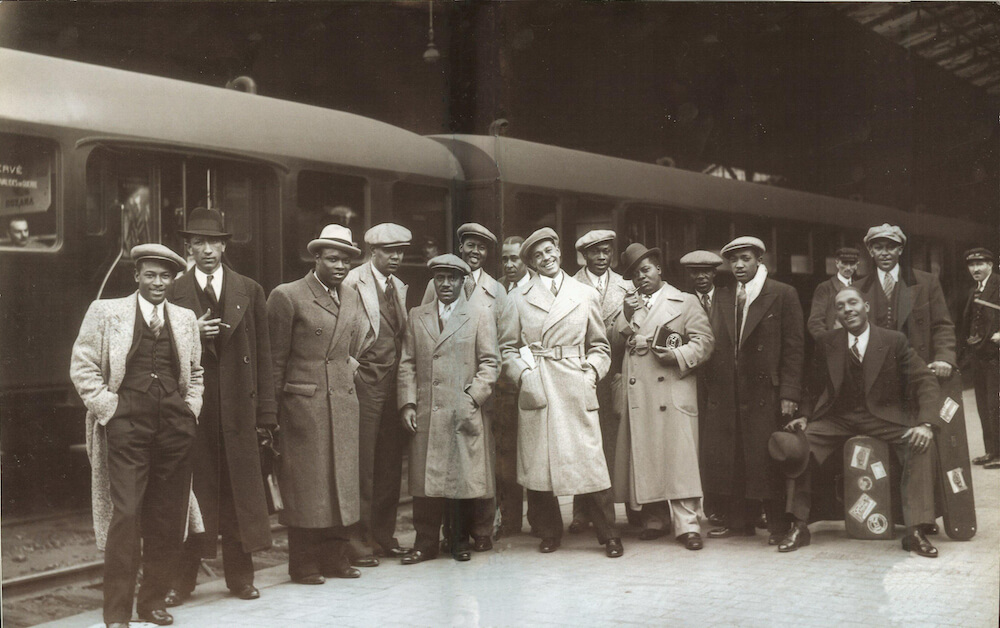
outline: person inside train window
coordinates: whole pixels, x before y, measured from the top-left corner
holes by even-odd
[[[509,294],[514,289],[526,285],[530,280],[533,273],[525,264],[520,255],[521,245],[525,240],[519,236],[510,236],[503,241],[501,252],[501,263],[503,270],[503,276],[501,283]]]
[[[433,238],[428,237],[423,239],[421,247],[423,258],[428,261],[436,257],[440,254],[439,246]]]
[[[807,323],[807,328],[811,336],[815,339],[827,331],[840,325],[836,316],[834,298],[839,291],[845,287],[852,285],[858,267],[860,256],[858,249],[848,247],[844,247],[837,250],[835,254],[835,261],[838,272],[835,276],[819,284],[815,290]]]
[[[877,326],[900,331],[907,335],[914,350],[940,378],[948,379],[956,362],[956,341],[955,330],[940,282],[934,274],[911,268],[902,268],[899,262],[907,240],[900,227],[886,224],[869,228],[863,241],[875,263],[876,271],[856,284],[871,305],[873,322]]]
[[[13,217],[8,220],[7,231],[8,239],[0,244],[18,248],[30,249],[47,248],[46,245],[30,235],[30,230],[27,218],[21,217]]]
[[[857,435],[873,436],[892,444],[903,464],[902,484],[903,516],[908,531],[902,542],[902,548],[925,557],[937,557],[938,551],[925,536],[925,530],[935,522],[933,458],[930,449],[937,428],[944,424],[938,413],[940,389],[936,380],[910,345],[904,334],[869,324],[870,307],[857,286],[844,287],[835,297],[837,316],[842,328],[827,332],[817,340],[807,399],[802,412],[783,429],[790,432],[804,431],[802,462],[794,472],[785,474],[795,483],[788,502],[791,527],[778,546],[778,552],[790,552],[810,544],[808,524],[812,494],[812,470],[833,453],[839,452],[848,438]],[[918,401],[918,408],[909,408],[908,398]],[[789,436],[775,436],[785,441]]]

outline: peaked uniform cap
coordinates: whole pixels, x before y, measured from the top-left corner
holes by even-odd
[[[392,223],[382,223],[372,227],[364,234],[364,242],[370,246],[389,247],[399,247],[411,245],[412,235],[410,230],[400,225]]]
[[[616,237],[616,233],[611,230],[591,230],[576,241],[575,247],[577,251],[582,252],[589,247],[602,242],[610,241],[614,241]]]
[[[443,269],[454,270],[466,275],[470,274],[472,271],[466,262],[456,255],[448,253],[436,256],[427,262],[427,266],[433,270]]]
[[[766,252],[766,247],[761,239],[751,236],[741,236],[736,238],[724,246],[720,253],[724,258],[729,253],[736,250],[746,248],[757,248],[762,254]]]
[[[835,258],[840,261],[857,262],[860,258],[860,252],[858,249],[850,247],[841,247],[835,253]]]
[[[986,261],[992,263],[995,259],[994,254],[988,249],[981,247],[977,247],[967,251],[962,255],[967,263],[978,261]]]
[[[879,226],[874,226],[869,229],[864,239],[864,244],[867,246],[872,241],[876,239],[888,239],[905,245],[907,239],[905,235],[899,227],[886,223]]]
[[[495,245],[498,243],[496,236],[483,225],[476,223],[466,223],[457,228],[457,233],[460,243],[466,235],[477,236],[490,242]]]
[[[543,227],[530,234],[521,245],[520,254],[521,260],[530,266],[529,262],[532,253],[532,249],[538,244],[546,240],[552,240],[558,248],[559,242],[559,238],[555,231],[549,227]]]
[[[718,255],[710,251],[704,250],[697,250],[688,253],[680,258],[679,263],[686,267],[709,267],[716,268],[723,264],[724,260]]]
[[[186,269],[186,262],[183,258],[167,247],[161,244],[153,243],[147,243],[134,246],[130,252],[131,256],[137,267],[140,261],[146,259],[154,259],[167,262],[176,267],[176,271],[180,272]]]
[[[338,224],[328,224],[322,231],[318,238],[311,241],[307,246],[308,251],[315,256],[324,248],[333,248],[345,251],[356,257],[361,255],[361,250],[355,246],[352,240],[352,233],[350,229]]]

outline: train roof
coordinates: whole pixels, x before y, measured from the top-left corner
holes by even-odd
[[[499,179],[506,183],[541,189],[618,198],[691,210],[714,210],[859,228],[884,222],[901,225],[910,234],[953,237],[974,240],[980,236],[983,226],[935,214],[915,214],[894,208],[761,184],[737,181],[680,169],[601,155],[511,138],[469,135],[436,135],[431,137],[449,148],[461,161],[467,181]]]
[[[240,153],[279,160],[283,157],[449,179],[462,177],[461,169],[454,157],[441,144],[392,125],[353,114],[231,90],[0,48],[0,118],[90,131],[99,136],[109,136]]]

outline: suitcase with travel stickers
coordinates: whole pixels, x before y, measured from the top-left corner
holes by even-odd
[[[937,510],[943,511],[944,532],[952,539],[962,541],[970,540],[975,534],[977,524],[965,416],[962,401],[962,378],[958,369],[954,369],[949,379],[938,379],[942,392],[942,403],[939,415],[943,424],[934,437],[938,461],[938,485],[936,493]]]
[[[850,538],[871,540],[888,540],[894,538],[894,511],[892,501],[891,473],[892,451],[889,444],[879,439],[866,436],[857,436],[848,440],[844,446],[843,495],[845,527]]]

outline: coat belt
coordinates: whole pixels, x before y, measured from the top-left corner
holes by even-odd
[[[537,358],[543,358],[555,360],[560,360],[565,358],[574,357],[584,358],[586,354],[584,345],[570,345],[550,347],[542,347],[535,344],[528,346],[533,356]]]

